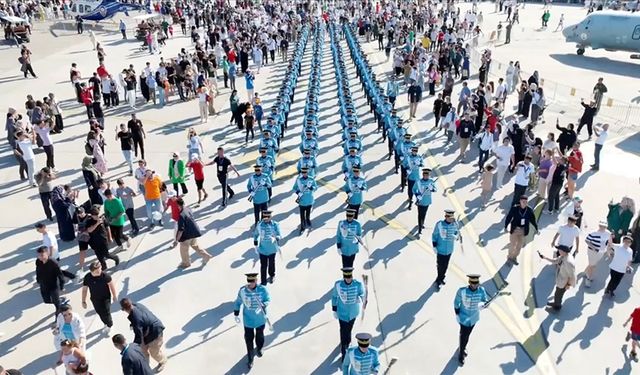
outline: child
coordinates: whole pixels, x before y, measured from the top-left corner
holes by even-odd
[[[626,339],[627,342],[630,338],[632,341],[632,347],[630,355],[633,360],[637,359],[637,354],[636,349],[638,346],[638,340],[640,340],[640,307],[634,309],[632,313],[624,324],[625,328],[631,320],[631,324],[630,330],[627,334]]]
[[[481,187],[482,191],[481,192],[482,208],[485,208],[490,198],[491,193],[493,189],[493,181],[494,167],[490,164],[486,164],[483,172],[481,176]]]
[[[174,223],[173,227],[174,231],[173,235],[175,239],[175,237],[177,230],[178,225],[177,224],[180,217],[180,209],[177,203],[178,196],[175,191],[169,190],[166,194],[167,198],[164,202],[165,207],[163,211],[163,216],[170,207],[171,211],[171,218]]]
[[[198,205],[204,200],[206,200],[208,196],[203,186],[204,180],[204,174],[203,170],[204,164],[202,163],[198,154],[193,154],[190,161],[186,165],[189,170],[193,172],[198,194]]]

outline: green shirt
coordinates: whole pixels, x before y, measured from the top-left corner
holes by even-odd
[[[110,200],[108,199],[104,201],[104,210],[106,215],[109,220],[109,224],[115,226],[124,226],[125,222],[125,210],[124,206],[119,198],[115,198]]]

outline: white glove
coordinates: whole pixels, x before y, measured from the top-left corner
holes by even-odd
[[[333,313],[333,317],[336,319],[338,319],[338,315],[337,312],[334,311]]]
[[[235,323],[238,324],[241,322],[241,318],[240,320],[239,316],[235,316],[234,319],[235,319]]]

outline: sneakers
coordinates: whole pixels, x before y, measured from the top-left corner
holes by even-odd
[[[101,332],[106,335],[107,335],[111,332],[110,331],[111,328],[105,325],[102,330]]]
[[[234,197],[235,193],[235,191],[234,193],[233,191],[229,193],[229,199],[232,199]]]

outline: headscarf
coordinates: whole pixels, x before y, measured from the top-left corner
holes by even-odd
[[[88,171],[92,172],[94,175],[98,176],[99,174],[98,172],[93,165],[93,157],[91,156],[86,156],[83,158],[82,165],[82,169]]]
[[[51,200],[52,204],[59,201],[63,201],[65,198],[64,188],[62,186],[58,185],[59,186],[54,187],[52,191],[51,192]]]

